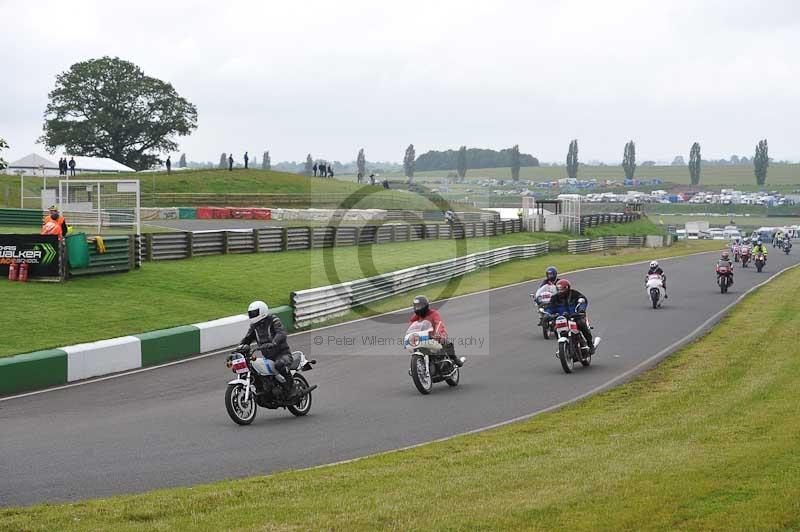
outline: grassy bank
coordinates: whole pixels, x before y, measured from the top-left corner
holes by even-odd
[[[630,383],[555,412],[487,432],[331,467],[64,505],[41,505],[28,508],[0,510],[0,526],[9,530],[108,529],[372,530],[376,529],[519,530],[789,530],[800,528],[800,403],[795,399],[800,363],[790,331],[800,329],[800,272],[797,268],[745,299],[715,330]],[[269,512],[253,502],[254,496],[270,493]]]
[[[665,227],[654,223],[649,218],[643,218],[634,222],[626,223],[601,225],[596,227],[585,228],[585,238],[594,238],[606,236],[624,235],[635,236],[660,235],[666,234]]]

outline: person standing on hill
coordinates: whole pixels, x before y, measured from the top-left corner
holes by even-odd
[[[168,156],[166,162],[166,167],[168,175],[171,174],[171,165],[172,167],[171,160],[171,156]]]
[[[318,166],[315,162],[312,168],[313,172],[313,176],[315,177],[317,176]]]
[[[333,178],[334,176],[334,170],[332,165],[329,165],[328,168],[328,176],[329,178]]]
[[[74,157],[71,157],[69,162],[68,164],[70,172],[71,177],[75,177],[75,171],[76,163],[74,159]]]
[[[243,161],[244,159],[244,167],[247,171],[248,168],[249,158],[247,150],[244,154]]]
[[[229,161],[229,171],[232,171],[233,167],[234,160],[231,153],[231,155],[229,155],[228,163]]]

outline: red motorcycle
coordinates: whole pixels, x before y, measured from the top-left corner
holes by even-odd
[[[732,283],[732,268],[726,265],[722,265],[718,264],[715,269],[717,276],[717,282],[720,289],[721,293],[727,293],[728,289]]]
[[[760,252],[756,254],[754,261],[758,272],[762,272],[762,270],[765,264],[766,260],[766,256],[761,252]]]
[[[751,259],[751,251],[749,246],[743,245],[740,249],[740,260],[743,268],[747,268],[748,264]]]

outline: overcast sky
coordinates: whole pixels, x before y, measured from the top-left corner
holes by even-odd
[[[260,154],[269,148],[273,161],[304,159],[307,153],[331,160],[351,161],[362,146],[369,160],[401,160],[406,146],[414,142],[417,152],[466,146],[500,148],[515,144],[544,161],[564,161],[570,138],[579,139],[580,160],[620,161],[625,141],[635,139],[638,160],[670,160],[678,153],[687,158],[691,142],[700,141],[705,159],[752,154],[758,138],[768,138],[772,158],[800,160],[800,2],[772,0],[736,1],[506,1],[478,2],[425,0],[397,2],[355,1],[240,2],[0,0],[0,135],[12,144],[7,161],[44,148],[34,143],[41,132],[43,112],[56,75],[78,61],[109,55],[133,61],[148,75],[166,80],[198,108],[198,130],[178,141],[190,160],[218,161],[220,152]]]

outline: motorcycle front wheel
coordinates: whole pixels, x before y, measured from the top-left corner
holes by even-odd
[[[650,291],[650,296],[653,310],[658,308],[659,296],[659,290],[656,288],[652,288]]]
[[[287,406],[287,409],[294,415],[298,417],[307,415],[310,410],[312,402],[312,397],[310,392],[302,396],[299,402],[294,405]],[[310,387],[306,379],[297,372],[293,377],[295,386],[297,390],[304,390]]]
[[[425,360],[423,356],[414,354],[411,358],[411,365],[410,372],[415,386],[421,394],[426,395],[431,393],[432,389],[432,379],[430,375],[426,370]]]
[[[544,321],[542,326],[542,330],[543,338],[547,340],[548,338],[549,340],[549,321]]]
[[[225,395],[225,401],[226,409],[229,415],[234,422],[240,425],[248,425],[252,423],[256,416],[257,408],[254,395],[251,393],[247,401],[244,400],[246,392],[245,386],[241,384],[232,384],[227,387]]]
[[[445,379],[445,382],[450,386],[454,387],[458,385],[460,380],[460,368],[456,367],[452,376]]]
[[[558,346],[558,350],[559,360],[565,373],[572,373],[574,366],[574,362],[571,350],[571,342],[559,342]]]

